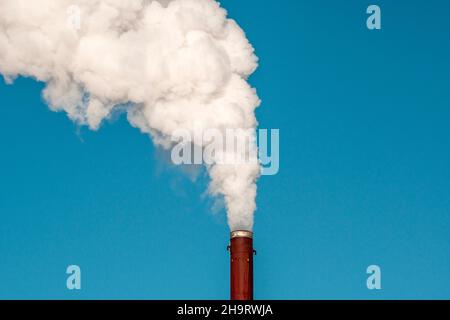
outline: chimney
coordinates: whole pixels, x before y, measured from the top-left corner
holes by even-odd
[[[230,296],[231,300],[253,300],[253,254],[257,252],[253,250],[253,233],[249,231],[241,230],[231,232],[229,248],[230,254]]]

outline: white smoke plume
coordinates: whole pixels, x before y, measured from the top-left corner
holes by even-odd
[[[255,129],[257,125],[254,111],[260,102],[255,92],[245,80],[257,69],[257,58],[243,31],[234,20],[227,19],[227,12],[214,0],[33,0],[0,0],[0,72],[9,84],[18,76],[31,77],[46,84],[43,96],[52,111],[65,111],[74,122],[97,130],[116,108],[125,106],[129,123],[151,136],[155,144],[169,149],[173,131],[181,127],[197,135],[212,127],[223,131],[228,128]],[[230,229],[252,229],[256,192],[256,181],[260,173],[259,163],[252,163],[229,165],[215,163],[207,167],[211,182],[209,188],[210,194],[224,196]],[[252,141],[250,149],[256,150],[256,142]]]

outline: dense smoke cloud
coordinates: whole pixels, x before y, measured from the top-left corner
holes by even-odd
[[[64,111],[75,122],[97,131],[104,119],[108,118],[117,107],[125,105],[129,123],[151,136],[156,144],[169,149],[173,144],[171,138],[174,130],[182,128],[191,132],[193,136],[201,135],[206,129],[214,128],[225,132],[226,128],[256,129],[257,123],[254,112],[259,103],[256,93],[246,81],[257,67],[257,58],[243,31],[234,20],[228,19],[226,11],[214,0],[176,0],[170,1],[117,0],[0,0],[0,72],[9,84],[18,76],[30,77],[46,83],[43,95],[50,108],[55,111]],[[261,170],[257,162],[241,164],[226,164],[214,163],[207,167],[211,181],[209,190],[212,195],[224,196],[230,229],[252,229],[255,208],[256,182]],[[252,141],[250,151],[256,151],[256,142]]]

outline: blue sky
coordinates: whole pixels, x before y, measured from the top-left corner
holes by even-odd
[[[260,59],[260,67],[250,80],[263,102],[257,113],[261,128],[280,128],[280,171],[278,175],[262,177],[259,183],[255,229],[255,299],[313,299],[450,298],[450,125],[450,27],[447,16],[450,5],[447,1],[376,1],[382,11],[382,30],[370,32],[365,26],[367,1],[297,1],[221,0],[222,4],[246,32]],[[41,99],[42,84],[29,79],[19,79],[12,85],[0,84],[0,298],[77,299],[111,298],[138,299],[227,299],[229,295],[229,258],[226,249],[229,235],[224,212],[212,213],[212,200],[204,195],[208,179],[202,177],[195,183],[176,169],[169,167],[148,138],[129,126],[122,116],[105,123],[98,132],[76,127],[64,114],[50,112]],[[78,264],[82,271],[82,291],[66,290],[66,266]],[[382,290],[367,290],[365,269],[372,264],[380,265],[382,272]]]

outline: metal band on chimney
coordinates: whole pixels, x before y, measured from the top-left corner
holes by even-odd
[[[243,237],[252,239],[253,237],[253,233],[251,231],[243,230],[235,230],[237,231],[232,231],[230,237],[231,239],[235,238],[239,238]]]

